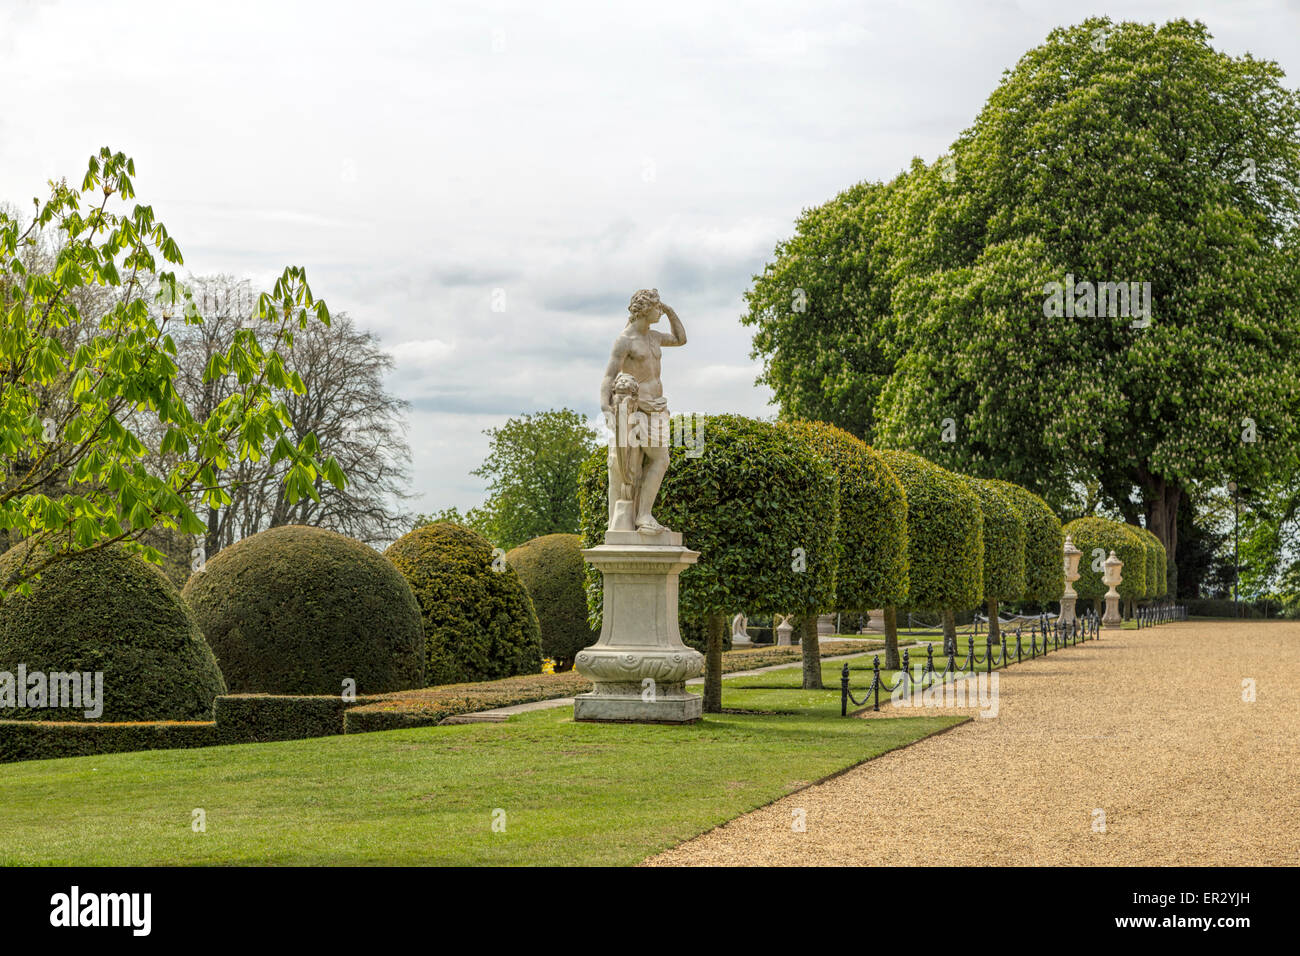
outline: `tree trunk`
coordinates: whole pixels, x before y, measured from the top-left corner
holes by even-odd
[[[1147,494],[1147,521],[1148,527],[1164,545],[1169,559],[1175,559],[1178,540],[1177,516],[1183,492],[1181,488],[1144,470],[1140,470],[1140,475]]]
[[[997,645],[1000,641],[1000,623],[998,615],[998,610],[999,602],[995,599],[990,598],[987,602],[987,613],[989,620],[989,637],[993,644]]]
[[[821,674],[821,659],[818,632],[818,615],[814,613],[805,617],[802,623],[802,645],[803,679],[802,685],[804,689],[823,689]]]
[[[944,651],[945,655],[957,654],[957,643],[956,634],[955,615],[952,609],[946,607],[943,612],[943,633]]]
[[[898,642],[897,623],[897,609],[894,605],[884,608],[885,652],[884,669],[897,671],[901,665]]]
[[[703,712],[708,713],[722,713],[722,671],[721,662],[726,625],[725,615],[718,613],[710,613],[707,618],[707,648],[705,663],[705,679],[703,699]]]

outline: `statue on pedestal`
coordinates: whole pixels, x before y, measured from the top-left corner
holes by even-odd
[[[574,720],[679,723],[698,721],[702,712],[702,696],[686,691],[685,682],[703,672],[704,655],[682,644],[678,618],[678,574],[698,560],[700,554],[682,546],[682,535],[661,525],[651,513],[669,464],[670,442],[667,404],[660,379],[661,348],[685,345],[686,333],[675,311],[660,300],[657,289],[642,289],[632,295],[626,325],[615,340],[600,388],[600,403],[611,433],[609,456],[609,522],[602,545],[583,550],[584,557],[603,574],[602,629],[597,643],[577,653],[574,669],[593,680],[593,691],[575,698]],[[666,314],[671,330],[666,333],[650,328]]]

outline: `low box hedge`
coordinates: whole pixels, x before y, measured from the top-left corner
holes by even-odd
[[[347,701],[337,696],[248,694],[244,695],[226,695],[217,698],[213,709],[220,743],[269,742],[344,734],[344,711],[375,699],[369,696]]]
[[[29,760],[82,756],[157,749],[179,749],[210,746],[218,742],[216,722],[210,721],[176,722],[119,722],[115,723],[15,720],[0,720],[0,763]]]

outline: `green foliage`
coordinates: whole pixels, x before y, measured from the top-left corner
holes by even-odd
[[[224,695],[217,698],[214,709],[217,726],[217,741],[221,743],[267,742],[335,735],[344,733],[344,713],[351,708],[364,705],[373,698],[358,695],[355,701],[345,700],[339,695],[251,695]]]
[[[231,692],[307,695],[341,695],[349,678],[359,694],[380,693],[423,685],[425,650],[420,608],[407,582],[388,560],[367,545],[323,528],[284,525],[247,537],[220,551],[187,581],[183,593],[217,657]]]
[[[803,216],[749,295],[755,348],[786,415],[823,417],[881,445],[909,448],[957,471],[1003,478],[1037,489],[1054,505],[1064,505],[1076,484],[1097,482],[1103,502],[1122,508],[1136,486],[1162,540],[1173,540],[1178,495],[1232,474],[1242,484],[1295,471],[1300,435],[1300,365],[1294,361],[1300,334],[1300,97],[1274,62],[1216,51],[1205,25],[1181,20],[1155,25],[1095,18],[1053,32],[1007,71],[977,117],[940,162],[914,165],[891,185],[862,184]],[[1096,302],[1100,283],[1150,283],[1148,316]],[[1065,282],[1092,283],[1091,315],[1053,310],[1053,284]],[[803,314],[790,309],[791,286],[814,289]],[[1082,286],[1070,300],[1088,309],[1088,293]],[[946,419],[955,427],[955,441],[943,441]],[[1259,441],[1241,441],[1247,428]]]
[[[903,487],[878,453],[845,430],[820,422],[796,421],[782,424],[800,443],[812,449],[829,463],[839,477],[840,501],[839,539],[841,556],[837,573],[834,609],[846,611],[863,611],[903,602],[908,592],[907,535],[907,506]]]
[[[578,651],[595,643],[600,634],[589,626],[585,592],[585,565],[581,550],[581,538],[575,534],[552,534],[533,539],[506,553],[506,563],[513,568],[528,591],[540,626],[542,654],[556,661],[557,670],[569,670]]]
[[[1025,524],[1025,585],[1024,600],[1043,603],[1059,600],[1064,591],[1063,551],[1064,535],[1060,519],[1042,498],[1022,487],[1008,482],[989,481],[1016,505]]]
[[[511,418],[503,426],[484,430],[490,441],[489,455],[472,474],[488,480],[490,494],[481,508],[471,510],[472,523],[493,543],[507,550],[531,539],[551,533],[577,533],[579,529],[578,504],[575,495],[579,469],[595,445],[598,436],[580,413],[566,408]]]
[[[1002,601],[1023,599],[1026,585],[1025,562],[1026,540],[1026,525],[1019,508],[1003,490],[998,482],[962,476],[967,484],[979,499],[982,517],[983,559],[983,595],[985,601],[993,600]]]
[[[495,552],[489,542],[472,530],[449,523],[438,523],[415,529],[391,545],[385,554],[410,582],[423,616],[427,653],[426,681],[431,684],[492,680],[520,674],[535,674],[541,671],[541,639],[537,617],[525,587],[500,551]]]
[[[908,510],[909,591],[906,606],[918,610],[964,610],[980,605],[983,591],[983,523],[979,498],[963,478],[910,453],[883,449],[880,454],[904,487]]]
[[[834,602],[835,574],[838,563],[838,479],[828,463],[777,425],[733,415],[705,416],[701,454],[693,459],[682,446],[672,446],[670,463],[654,512],[663,525],[683,533],[683,544],[701,553],[700,562],[681,572],[679,598],[682,619],[703,621],[709,613],[797,613],[832,609]],[[601,448],[587,459],[581,471],[579,490],[584,547],[601,544],[608,521],[607,484],[607,449]],[[588,577],[588,602],[594,623],[600,617],[600,580],[593,568]]]
[[[320,446],[311,434],[296,445],[286,437],[292,421],[278,394],[304,392],[303,382],[283,358],[295,332],[330,317],[324,302],[314,299],[302,269],[290,267],[257,302],[252,324],[236,333],[228,349],[213,355],[202,373],[204,382],[231,381],[230,394],[200,421],[178,393],[178,350],[172,334],[179,324],[201,324],[203,318],[166,266],[183,264],[180,249],[149,205],[125,206],[134,196],[134,161],[106,148],[91,158],[80,188],[56,180],[28,226],[0,210],[0,436],[0,533],[30,542],[36,557],[0,580],[0,599],[67,553],[118,540],[158,563],[162,553],[136,542],[152,526],[200,536],[206,529],[194,511],[200,503],[216,509],[232,501],[221,475],[233,461],[289,462],[282,488],[288,502],[318,495],[318,477],[342,488],[347,482],[334,459],[318,460]],[[84,315],[77,303],[92,292],[109,305]],[[155,452],[169,463],[163,475],[146,468]]]
[[[889,241],[896,231],[888,223],[899,180],[888,185],[863,181],[818,207],[805,210],[796,222],[794,236],[778,244],[773,258],[746,294],[747,310],[741,322],[754,327],[753,356],[766,359],[760,380],[772,388],[786,417],[829,422],[863,438],[870,438],[874,429],[876,399],[896,360],[896,329],[890,301]]]
[[[210,720],[214,698],[227,690],[213,652],[180,594],[159,570],[117,545],[95,550],[71,554],[48,566],[25,594],[14,594],[0,606],[0,672],[15,673],[21,663],[30,672],[103,672],[103,721]],[[2,709],[0,716],[32,720],[85,720],[84,709]],[[28,557],[31,546],[24,542],[0,556],[0,574],[12,573]]]
[[[93,755],[132,751],[193,748],[211,746],[218,742],[216,725],[210,721],[119,723],[86,722],[80,723],[26,720],[14,721],[0,720],[0,763]]]
[[[1121,598],[1143,598],[1146,593],[1146,571],[1147,549],[1135,526],[1103,517],[1091,516],[1078,519],[1065,525],[1064,531],[1082,552],[1079,565],[1080,579],[1073,585],[1079,597],[1087,599],[1104,597],[1108,589],[1103,582],[1104,562],[1112,550],[1123,563],[1121,574],[1122,581],[1117,590]]]
[[[1155,535],[1148,529],[1134,526],[1137,533],[1142,539],[1147,552],[1145,569],[1146,587],[1146,598],[1162,598],[1168,593],[1167,582],[1167,552],[1163,545]]]

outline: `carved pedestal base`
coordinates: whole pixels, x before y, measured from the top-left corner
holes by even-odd
[[[1075,622],[1076,616],[1076,606],[1077,594],[1064,595],[1060,600],[1060,608],[1059,623],[1063,625],[1069,625]]]
[[[574,720],[681,723],[697,721],[702,713],[702,697],[687,691],[684,682],[703,673],[704,656],[681,642],[678,619],[678,574],[699,559],[699,554],[682,546],[679,533],[646,534],[633,531],[609,531],[603,545],[583,551],[584,557],[603,574],[603,624],[598,643],[577,653],[574,668],[595,683],[594,690],[575,699]]]
[[[1118,629],[1122,627],[1122,618],[1119,608],[1120,596],[1112,591],[1112,593],[1108,593],[1105,598],[1106,606],[1105,612],[1101,620],[1101,626],[1106,629]]]

